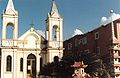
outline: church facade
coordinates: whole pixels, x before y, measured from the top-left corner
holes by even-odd
[[[15,8],[12,0],[8,0],[8,3],[6,9],[3,11],[2,16],[2,31],[1,48],[0,46],[1,54],[1,78],[38,78],[38,75],[40,71],[40,68],[45,64],[53,61],[54,56],[58,56],[60,59],[63,55],[63,28],[62,30],[63,24],[63,19],[59,13],[54,0],[52,3],[51,9],[46,19],[46,29],[45,36],[47,37],[44,37],[33,28],[35,27],[31,27],[27,32],[25,32],[22,36],[18,37],[18,17],[18,12]],[[7,39],[7,37],[5,36],[10,35],[6,33],[7,31],[7,27],[9,27],[10,25],[13,29],[13,35],[12,39]]]

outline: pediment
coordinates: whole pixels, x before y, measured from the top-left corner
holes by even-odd
[[[17,15],[17,11],[11,10],[13,9],[9,9],[4,12],[7,14],[12,14]]]
[[[34,36],[36,39],[40,40],[42,36],[44,38],[42,35],[37,32],[34,28],[31,28],[21,36],[20,35],[19,40],[25,40],[26,38],[30,36]]]
[[[57,18],[61,17],[59,13],[55,12],[53,13],[51,13],[51,17],[57,17]]]
[[[46,39],[40,34],[37,32],[36,31],[34,28],[31,28],[21,36],[18,38],[19,44],[23,45],[24,42],[24,49],[25,47],[28,48],[36,48],[36,46],[40,48],[41,48],[45,47],[45,43],[43,43]],[[23,46],[18,46],[21,47]],[[43,46],[40,46],[41,45]]]

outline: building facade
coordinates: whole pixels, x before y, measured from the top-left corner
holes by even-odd
[[[38,78],[38,75],[40,71],[40,68],[45,64],[53,61],[54,56],[57,56],[61,58],[63,53],[63,47],[62,30],[62,26],[63,20],[59,13],[55,3],[55,1],[52,1],[51,11],[48,14],[46,21],[46,38],[45,38],[39,33],[37,31],[33,26],[21,36],[19,38],[18,35],[18,17],[18,12],[15,8],[12,0],[8,0],[8,3],[6,9],[3,11],[2,16],[2,35],[0,51],[1,51],[1,78]],[[12,27],[13,31],[12,38],[8,39],[7,36],[11,34],[6,34],[7,30],[8,32],[7,27]]]
[[[105,25],[101,25],[101,26],[87,33],[81,35],[77,35],[65,41],[64,42],[64,46],[65,50],[64,51],[64,55],[69,55],[70,53],[77,52],[85,52],[85,51],[97,53],[96,54],[101,57],[106,68],[110,74],[112,78],[120,78],[120,18],[115,20],[114,20]]]

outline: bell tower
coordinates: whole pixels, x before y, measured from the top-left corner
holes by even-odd
[[[1,50],[1,76],[0,78],[9,78],[7,77],[12,78],[17,78],[18,74],[19,74],[18,71],[19,70],[17,66],[19,64],[19,60],[16,58],[18,57],[17,52],[17,47],[18,31],[18,13],[15,9],[13,4],[13,0],[8,0],[7,6],[3,12],[1,16],[2,16],[2,35],[1,48],[0,46]],[[11,27],[13,29],[11,30],[7,30],[7,27]],[[11,35],[11,38],[10,39],[6,37],[9,35]],[[7,33],[7,31],[11,31],[14,33]]]
[[[52,2],[52,4],[51,9],[49,13],[48,14],[46,21],[46,39],[48,40],[47,47],[47,57],[46,55],[47,62],[52,62],[54,57],[55,56],[59,56],[57,57],[61,58],[63,54],[63,19],[59,13],[56,5],[54,0]]]
[[[15,41],[18,37],[18,13],[15,9],[13,3],[13,1],[12,0],[8,0],[8,3],[6,8],[3,12],[2,17],[2,40],[5,40],[6,39],[6,35],[9,35],[5,33],[7,32],[6,28],[9,26],[12,26],[13,32],[13,37],[12,37]]]

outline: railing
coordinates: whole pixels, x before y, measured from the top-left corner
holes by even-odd
[[[2,40],[2,41],[1,45],[4,46],[17,46],[17,40],[12,40],[8,39],[6,40]]]
[[[25,47],[29,47],[28,44],[29,43],[25,40],[16,40],[8,39],[6,40],[2,40],[1,45],[2,46],[6,46],[10,47],[15,46],[13,47],[18,46],[21,48]],[[37,42],[33,45],[37,46],[34,48],[40,48],[40,42],[39,41],[35,41]],[[41,45],[41,48],[45,46]]]

